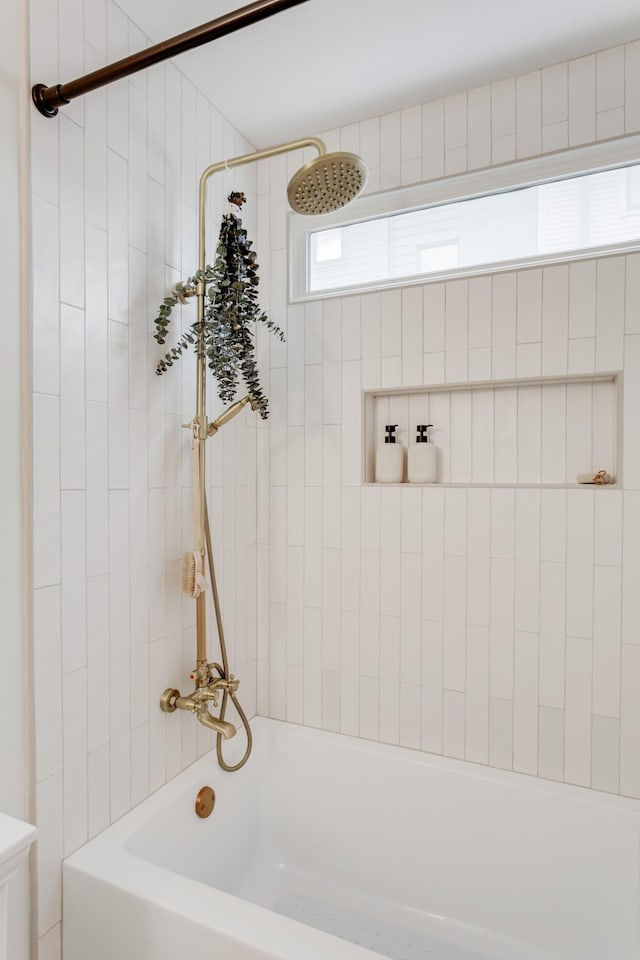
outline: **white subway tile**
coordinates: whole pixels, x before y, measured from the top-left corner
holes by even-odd
[[[89,751],[88,758],[88,837],[91,839],[106,828],[110,822],[110,810],[109,803],[110,797],[109,780],[110,764],[109,747],[108,743]]]
[[[515,491],[511,490],[492,489],[491,494],[491,556],[495,558],[512,559],[515,555],[514,548],[515,526]]]
[[[516,375],[518,378],[539,377],[541,373],[541,343],[527,343],[517,345],[516,352]]]
[[[324,670],[340,670],[340,617],[341,599],[340,595],[341,567],[341,558],[339,549],[325,549],[323,550],[322,567],[322,664]]]
[[[533,386],[518,388],[517,395],[517,469],[518,483],[539,483],[541,479],[542,439],[542,391],[540,387]]]
[[[341,656],[340,679],[340,731],[345,734],[353,736],[359,736],[359,689],[360,685],[359,670],[359,640],[358,613],[343,611],[341,618]],[[302,680],[302,667],[299,667],[300,676]]]
[[[322,591],[321,587],[322,553],[322,491],[318,488],[307,487],[305,491],[305,565],[304,586],[305,606],[321,607]]]
[[[81,669],[63,676],[63,747],[64,751],[63,796],[64,809],[63,818],[64,840],[64,855],[68,856],[88,840],[88,771],[87,748],[87,670]]]
[[[519,344],[540,342],[542,334],[541,318],[542,304],[542,271],[538,269],[521,271],[517,275],[517,340]]]
[[[454,382],[467,380],[468,307],[468,283],[465,279],[447,282],[445,300],[446,306],[445,317],[446,367],[445,371],[447,381]]]
[[[304,637],[305,641],[303,675],[303,716],[305,725],[320,727],[322,722],[322,641],[321,610],[305,606],[304,615]]]
[[[542,391],[541,478],[542,483],[564,483],[567,479],[566,461],[567,457],[567,427],[566,406],[567,388],[563,385],[546,384]]]
[[[566,265],[543,268],[543,272],[542,357],[542,375],[557,375],[566,373],[568,360],[568,312],[569,290],[569,271]]]
[[[496,390],[494,400],[495,461],[494,466],[496,483],[515,483],[517,479],[517,457],[518,449],[517,416],[518,396],[517,391],[514,387]]]
[[[486,276],[473,278],[468,281],[468,311],[469,321],[468,344],[470,349],[491,347],[492,327],[492,278]]]
[[[540,71],[534,71],[530,73],[521,75],[516,78],[516,151],[518,157],[537,155],[541,152],[542,96],[541,75]]]
[[[492,142],[492,163],[495,165],[510,162],[516,159],[516,134],[510,134],[498,138],[494,138]]]
[[[594,337],[578,339],[570,339],[568,351],[568,374],[591,373],[595,372],[595,359],[596,341]]]
[[[592,788],[617,794],[619,790],[620,776],[620,724],[619,720],[606,717],[594,716],[592,727]]]
[[[610,139],[624,135],[625,114],[623,106],[615,109],[602,112],[596,115],[596,136],[597,140],[605,140]]]
[[[401,356],[402,348],[402,292],[398,290],[388,290],[381,293],[381,354],[383,358]]]
[[[566,697],[565,720],[565,781],[582,786],[591,786],[591,725],[592,703],[592,640],[568,636],[566,643]]]
[[[340,676],[338,671],[322,670],[322,729],[329,730],[335,732],[339,732],[340,728]]]
[[[320,485],[322,476],[322,379],[322,365],[308,365],[305,370],[305,483],[307,487]]]
[[[564,714],[562,710],[541,706],[539,713],[539,744],[538,775],[546,779],[564,781]]]
[[[441,99],[424,104],[422,110],[422,140],[423,180],[430,180],[444,176],[444,138],[445,134],[444,113],[444,101]]]
[[[37,781],[44,780],[62,769],[63,756],[62,708],[61,631],[60,602],[60,590],[58,586],[50,586],[34,591],[33,608],[34,679],[35,745],[35,775]]]
[[[596,97],[596,63],[595,56],[591,55],[570,61],[568,65],[569,105],[569,145],[573,146],[594,141],[595,137]]]
[[[129,654],[125,653],[111,658],[110,697],[110,760],[111,764],[110,775],[111,819],[117,819],[129,810],[131,805],[130,754],[130,697]]]
[[[510,78],[492,84],[492,134],[495,139],[516,133],[516,87],[514,78]]]
[[[640,435],[634,424],[635,416],[629,416],[629,411],[637,411],[640,400],[640,335],[625,336],[625,358],[624,395],[623,399],[626,415],[623,421],[623,465],[624,469],[623,478],[625,487],[633,489],[640,489]]]
[[[485,348],[474,348],[469,350],[468,361],[469,380],[474,381],[491,380],[491,347]],[[427,356],[437,356],[435,355],[424,355]],[[428,382],[426,378],[424,382]]]
[[[388,617],[398,617],[400,613],[400,558],[401,536],[401,489],[386,489],[381,492],[381,526],[380,613]]]
[[[415,286],[402,290],[402,381],[404,385],[419,385],[422,381],[423,327],[422,287]]]
[[[594,519],[594,493],[589,490],[568,491],[567,508],[567,632],[570,636],[578,638],[592,638],[593,603]]]
[[[417,487],[402,490],[401,495],[401,552],[406,553],[413,553],[420,554],[422,550],[422,503],[423,497],[422,490]]]
[[[490,766],[509,770],[513,768],[513,703],[509,700],[491,698],[489,709],[489,762]]]
[[[640,726],[640,647],[636,644],[623,644],[622,649],[620,741],[620,792],[625,796],[640,797],[640,755],[637,748],[637,739]]]
[[[514,643],[514,686],[513,709],[513,769],[521,772],[536,775],[538,767],[538,741],[539,737],[538,710],[539,641],[536,633],[522,632],[516,631]]]
[[[625,257],[603,258],[598,261],[597,272],[596,339],[596,369],[602,371],[618,370],[622,368],[624,351],[625,277]]]
[[[594,467],[592,460],[593,434],[593,408],[592,404],[593,394],[591,385],[587,383],[567,384],[567,435],[566,464],[567,478],[568,482],[575,483],[579,474],[590,472]]]
[[[445,489],[444,532],[445,530],[444,551],[446,555],[467,556],[467,489],[454,489]]]
[[[464,759],[465,753],[465,733],[466,721],[465,717],[466,707],[464,694],[445,689],[443,696],[443,755],[450,757]]]
[[[566,564],[557,562],[543,561],[540,567],[540,680],[539,696],[541,705],[560,709],[564,709],[565,697],[565,646],[566,602]]]
[[[424,323],[423,338],[424,349],[426,353],[437,353],[445,350],[445,293],[446,287],[444,283],[427,284],[423,290],[423,319]],[[385,304],[384,293],[383,295],[383,309]]]
[[[421,157],[422,149],[422,110],[421,106],[415,106],[401,110],[401,156],[404,161]]]
[[[445,352],[437,353],[425,353],[424,356],[423,380],[425,384],[441,384],[445,382]]]
[[[585,260],[571,263],[569,269],[569,338],[593,338],[596,333],[596,270],[598,260]]]
[[[595,533],[594,550],[596,563],[607,565],[620,565],[622,561],[622,521],[623,499],[622,491],[607,490],[607,497],[599,496],[595,499]]]
[[[419,749],[421,740],[421,690],[418,683],[400,683],[400,746]]]
[[[624,47],[618,46],[613,48],[599,52],[596,56],[596,103],[598,112],[608,111],[614,108],[624,107],[625,100],[624,79]]]
[[[640,84],[640,40],[625,45],[625,132],[630,133],[640,130],[640,105],[637,101],[636,93]]]
[[[465,738],[466,760],[478,763],[487,763],[489,755],[489,629],[484,626],[468,626],[466,642],[467,653],[466,666],[466,731]]]
[[[370,600],[379,596],[380,573],[380,556],[378,551],[363,550],[361,557],[360,608],[360,672],[362,676],[377,678],[379,674],[379,630],[380,626],[379,603]]]
[[[541,495],[541,560],[546,561],[552,561],[561,562],[566,560],[567,500],[566,490],[542,490]]]
[[[471,438],[472,450],[471,478],[474,483],[483,482],[493,482],[494,476],[494,395],[491,390],[479,390],[472,393],[472,434]]]
[[[507,273],[495,276],[493,280],[492,359],[492,375],[494,379],[510,379],[514,377],[516,372],[516,274]]]
[[[422,664],[421,687],[422,693],[421,716],[422,723],[421,738],[422,749],[435,753],[442,753],[443,721],[443,647],[442,624],[434,621],[427,621],[422,624]]]
[[[640,492],[632,491],[625,491],[623,509],[623,591],[622,614],[622,640],[628,644],[640,644],[640,633],[637,628],[640,621],[640,592],[637,587],[640,582]]]
[[[422,573],[420,557],[416,554],[401,554],[400,657],[400,681],[411,685],[417,683],[420,676],[421,666],[421,592]]]
[[[362,362],[362,385],[364,389],[379,386],[381,381],[381,299],[378,293],[363,295],[361,303],[362,329],[362,342],[361,346]]]
[[[443,617],[444,575],[444,491],[436,489],[425,489],[423,495],[422,527],[423,541],[423,574],[422,603],[423,619],[441,621]]]
[[[380,190],[397,188],[401,181],[400,124],[400,111],[382,115],[380,119]]]
[[[109,742],[109,674],[110,668],[108,579],[106,575],[87,579],[87,648],[88,750],[91,751]]]
[[[595,565],[594,590],[593,695],[593,712],[601,716],[618,718],[620,714],[620,675],[622,575],[620,567]]]
[[[467,483],[471,481],[472,475],[472,414],[471,393],[467,391],[454,391],[451,396],[451,458],[450,477],[452,482]]]
[[[488,84],[468,91],[467,100],[467,124],[468,166],[470,170],[489,166],[491,162],[491,89]]]
[[[60,137],[59,144],[60,152],[60,297],[62,302],[80,308],[84,308],[84,193],[83,189],[84,157],[83,130],[67,116],[61,115],[59,119]]]
[[[38,935],[42,936],[61,919],[61,899],[62,895],[61,874],[61,863],[63,856],[63,779],[61,771],[36,784],[35,792],[36,812],[36,820],[38,828],[37,863],[37,890],[38,900],[37,927]]]
[[[342,447],[341,457],[342,471],[342,483],[346,486],[360,486],[362,479],[362,424],[361,409],[362,405],[361,392],[361,361],[349,361],[342,364],[342,415],[341,419],[342,427],[341,435]]]
[[[59,315],[59,245],[51,243],[51,237],[59,236],[58,207],[37,197],[33,197],[31,211],[31,245],[33,262],[38,264],[38,282],[33,284],[31,309],[32,315],[32,368],[33,388],[36,393],[57,394],[60,388],[59,347],[60,334]],[[37,149],[34,143],[31,148]]]
[[[294,723],[303,723],[304,710],[303,669],[302,665],[286,663],[286,721]]]
[[[640,252],[626,256],[626,285],[625,308],[626,317],[625,324],[625,332],[628,334],[636,334],[640,333]]]
[[[553,152],[568,148],[568,121],[564,121],[559,123],[543,126],[542,133],[542,149],[543,153]]]
[[[59,399],[55,397],[35,394],[33,400],[33,520],[34,536],[33,540],[34,588],[50,585],[60,581],[61,522],[59,454]]]
[[[537,633],[539,629],[540,577],[539,545],[540,541],[540,491],[524,489],[516,492],[515,556],[514,605],[514,618],[516,630],[532,633]]]
[[[286,720],[286,608],[284,604],[271,602],[269,606],[269,716],[275,719]],[[339,621],[335,642],[339,649]]]
[[[491,620],[490,649],[490,696],[511,701],[513,694],[514,597],[514,561],[506,559],[491,559]]]
[[[445,556],[444,563],[444,657],[443,680],[445,689],[464,692],[465,687],[466,659],[466,558],[459,556]]]
[[[544,125],[550,125],[557,124],[568,119],[568,64],[564,62],[545,68],[541,71],[542,85],[542,121]]]
[[[399,744],[400,724],[400,621],[398,617],[382,616],[380,620],[380,674],[384,679],[384,695],[380,700],[380,738],[383,742]]]
[[[86,666],[86,504],[84,491],[63,491],[61,497],[61,600],[62,632],[62,668],[64,674]]]

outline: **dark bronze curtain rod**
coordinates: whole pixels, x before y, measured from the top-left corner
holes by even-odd
[[[69,103],[74,99],[100,87],[146,68],[152,65],[231,33],[299,4],[308,0],[258,0],[254,2],[145,50],[122,59],[68,83],[51,86],[40,83],[32,87],[32,99],[38,110],[46,117],[56,116],[59,107]]]

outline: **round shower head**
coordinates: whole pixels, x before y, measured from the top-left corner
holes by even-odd
[[[288,201],[293,210],[304,215],[313,215],[330,213],[345,206],[358,196],[366,184],[368,175],[367,169],[363,161],[355,154],[343,152],[335,152],[322,154],[304,165],[292,178],[288,186]]]

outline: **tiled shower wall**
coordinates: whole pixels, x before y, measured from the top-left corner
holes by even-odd
[[[158,697],[166,686],[183,688],[195,657],[194,608],[180,593],[181,555],[191,544],[189,432],[180,428],[194,413],[194,359],[190,356],[160,379],[153,372],[161,351],[152,338],[154,309],[174,282],[195,271],[197,179],[208,163],[252,148],[172,64],[162,65],[74,102],[53,121],[32,113],[33,202],[34,608],[36,758],[38,845],[38,930],[42,959],[60,957],[61,860],[212,746],[211,734],[184,713],[167,716],[158,709]],[[255,712],[255,419],[243,415],[211,441],[211,510],[231,660],[249,717]],[[36,81],[67,80],[146,46],[146,40],[113,3],[32,0],[32,71]],[[211,181],[211,230],[217,230],[224,192],[236,187],[255,197],[255,175],[247,168],[230,183],[225,175]],[[253,203],[244,222],[253,233],[256,213]],[[193,305],[184,308],[184,322],[193,320]]]
[[[640,798],[640,438],[636,422],[640,401],[640,255],[632,254],[297,304],[288,307],[288,343],[271,350],[270,384],[273,413],[269,434],[258,430],[259,496],[259,712],[274,717]],[[363,486],[361,474],[361,390],[587,372],[624,370],[623,488],[579,489],[482,485],[428,488]],[[323,134],[329,148],[360,152],[370,169],[369,191],[385,190],[640,131],[640,41]],[[270,176],[260,179],[260,250],[271,244],[271,310],[278,315],[286,306],[286,229],[282,200],[286,164],[273,161]],[[516,478],[518,457],[536,456],[526,443],[540,444],[540,409],[520,410],[518,443],[510,453]],[[567,409],[567,435],[582,415]]]

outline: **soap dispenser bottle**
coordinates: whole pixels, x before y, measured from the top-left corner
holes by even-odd
[[[437,463],[437,454],[436,447],[429,440],[427,431],[432,425],[417,425],[417,431],[416,442],[410,446],[408,457],[408,481],[414,483],[432,483],[436,481]]]
[[[399,483],[403,481],[404,465],[404,454],[402,446],[396,442],[395,431],[398,425],[386,425],[385,429],[386,433],[384,443],[377,448],[375,462],[375,481],[379,483]]]

